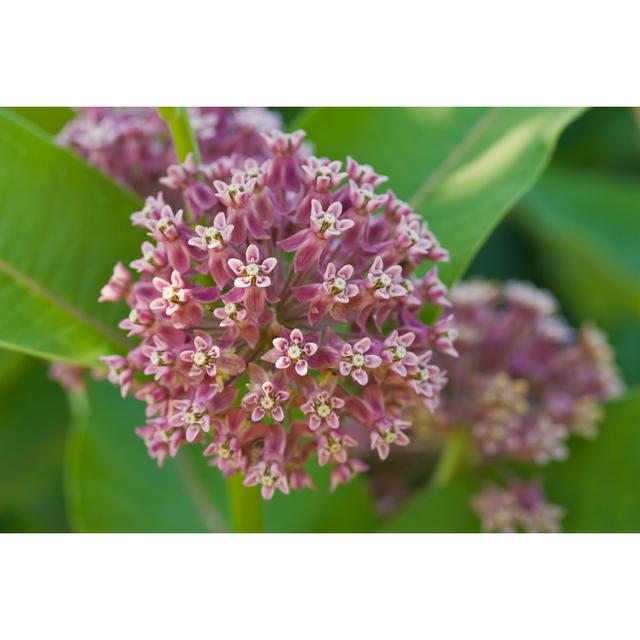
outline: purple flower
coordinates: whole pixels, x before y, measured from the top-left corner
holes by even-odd
[[[356,458],[348,460],[346,463],[335,466],[330,475],[330,491],[335,491],[340,484],[346,484],[359,474],[368,471],[369,467],[365,462]]]
[[[185,350],[180,353],[180,359],[192,365],[188,375],[202,378],[205,374],[213,378],[216,374],[217,370],[216,364],[221,354],[220,348],[216,345],[214,345],[211,336],[206,334],[202,335],[196,335],[194,339],[193,348]]]
[[[186,272],[190,267],[190,259],[183,232],[184,230],[183,213],[181,209],[175,214],[168,205],[165,205],[161,212],[161,217],[157,219],[152,219],[147,222],[147,226],[153,239],[164,244],[167,254],[168,260],[172,267],[180,273]]]
[[[537,533],[559,532],[560,528],[560,522],[564,514],[564,509],[546,502],[540,484],[534,480],[528,483],[514,482],[504,489],[493,486],[488,487],[473,500],[473,508],[481,519],[484,531],[495,532],[512,533],[518,531]]]
[[[402,377],[408,376],[407,367],[416,367],[419,363],[419,357],[407,349],[414,343],[415,335],[413,332],[407,332],[401,335],[396,329],[385,339],[383,349],[381,354],[383,361],[387,362],[392,370]]]
[[[301,166],[304,174],[303,178],[306,184],[313,188],[317,193],[326,193],[331,190],[337,188],[347,175],[347,172],[340,172],[341,162],[337,161],[331,162],[325,159],[320,159],[312,156]]]
[[[253,390],[244,396],[242,400],[242,406],[247,410],[251,409],[251,420],[255,422],[263,420],[264,416],[270,416],[275,422],[282,422],[284,419],[284,412],[282,407],[282,403],[289,399],[290,394],[282,389],[277,388],[275,384],[268,378],[264,370],[252,364],[249,369],[249,375]]]
[[[621,393],[621,385],[610,350],[602,335],[590,326],[575,334],[557,313],[557,304],[551,294],[527,283],[509,282],[503,285],[481,280],[457,284],[451,294],[453,312],[442,317],[428,332],[428,341],[434,349],[433,364],[446,366],[456,392],[455,397],[441,393],[436,419],[440,426],[468,425],[475,447],[486,458],[503,458],[542,465],[568,456],[567,441],[571,433],[592,437],[601,414],[600,403]],[[427,384],[439,375],[437,370],[408,368],[412,382],[426,393],[436,393],[421,382],[422,376]],[[447,357],[459,352],[458,360],[452,361]],[[450,343],[455,335],[456,348]]]
[[[109,301],[114,302],[118,301],[126,296],[130,288],[132,281],[131,275],[120,261],[114,266],[113,274],[106,285],[102,288],[98,300],[100,302]]]
[[[298,375],[303,376],[307,374],[308,370],[308,358],[314,355],[318,350],[318,343],[311,341],[305,341],[303,334],[299,329],[293,329],[290,333],[288,338],[281,337],[273,339],[273,350],[262,356],[262,360],[275,361],[276,369],[286,369],[293,366]]]
[[[163,311],[172,321],[174,326],[179,329],[193,326],[203,317],[203,310],[201,305],[194,301],[193,289],[186,288],[183,278],[177,271],[172,271],[170,282],[158,277],[153,278],[153,286],[163,295],[151,302],[148,307],[153,311]]]
[[[329,205],[326,211],[322,209],[322,204],[314,198],[311,202],[311,212],[309,222],[309,228],[301,230],[288,238],[279,242],[279,246],[286,251],[296,251],[293,264],[296,272],[304,271],[319,262],[321,256],[333,240],[338,238],[355,224],[351,219],[341,219],[342,211],[342,206],[340,202],[335,202]]]
[[[387,300],[393,297],[405,296],[407,291],[403,284],[403,276],[401,265],[393,265],[385,269],[384,264],[381,258],[378,255],[374,260],[367,274],[366,280],[367,286],[372,292],[374,296],[380,299]]]
[[[246,288],[254,286],[260,288],[265,288],[271,286],[271,278],[268,276],[273,270],[277,264],[277,259],[272,257],[268,257],[261,263],[259,262],[260,258],[260,254],[256,245],[250,244],[246,251],[246,264],[235,258],[228,259],[228,264],[230,268],[236,276],[234,283],[235,287],[240,288]]]
[[[304,414],[309,416],[309,429],[315,431],[324,426],[330,429],[337,430],[340,426],[340,422],[336,410],[342,409],[345,405],[345,401],[343,399],[331,394],[328,390],[320,389],[311,396],[311,398],[304,403],[300,407]]]
[[[207,404],[214,391],[211,387],[205,386],[201,386],[197,390],[193,399],[181,399],[172,401],[171,405],[173,412],[169,420],[170,427],[182,427],[185,432],[185,438],[187,442],[194,442],[201,432],[209,433],[210,425],[210,419]]]
[[[387,178],[348,157],[345,172],[340,161],[310,156],[302,130],[289,134],[273,130],[264,112],[208,108],[190,111],[205,161],[198,165],[191,156],[178,165],[172,157],[159,172],[165,191],[146,200],[144,208],[132,216],[133,224],[148,230],[151,240],[142,244],[142,255],[132,262],[133,278],[120,265],[102,295],[105,300],[125,299],[131,313],[119,325],[136,341],[126,358],[111,357],[109,379],[146,404],[146,423],[135,431],[143,438],[150,456],[161,464],[191,442],[204,443],[206,457],[226,476],[239,472],[247,485],[260,485],[265,500],[275,493],[314,487],[307,466],[316,454],[320,464],[330,466],[331,489],[369,468],[362,456],[386,458],[394,448],[408,443],[409,416],[422,410],[435,411],[446,380],[445,370],[429,360],[436,351],[452,353],[454,333],[446,290],[434,266],[422,280],[417,276],[447,255],[419,216],[392,194],[375,192]],[[421,320],[420,308],[426,301],[448,310],[432,328]],[[530,430],[528,442],[539,449],[551,440],[549,431]],[[574,412],[575,421],[588,421],[589,408],[587,404]],[[547,322],[543,332],[549,341],[558,329]],[[598,352],[596,339],[584,346]],[[563,397],[555,397],[552,403],[562,407]]]
[[[283,472],[281,465],[277,462],[270,462],[262,461],[257,464],[249,468],[244,480],[244,486],[250,486],[261,485],[261,494],[264,500],[271,500],[277,488],[284,494],[289,494],[289,488],[286,476]]]
[[[365,337],[353,344],[345,343],[340,352],[340,357],[339,370],[341,375],[346,376],[350,376],[361,385],[366,385],[369,379],[367,370],[378,368],[382,363],[382,359],[377,355],[369,353],[372,346],[371,338]]]
[[[348,456],[347,448],[357,447],[358,443],[357,440],[346,433],[336,429],[324,433],[317,441],[318,463],[320,466],[324,466],[331,460],[343,465],[347,462]]]

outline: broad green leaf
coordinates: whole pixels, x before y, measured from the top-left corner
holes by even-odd
[[[640,180],[618,178],[590,171],[553,166],[520,204],[518,220],[539,244],[542,258],[539,262],[542,273],[558,293],[571,316],[577,321],[590,318],[609,332],[619,351],[618,355],[630,381],[640,381],[640,369],[637,355],[640,344]]]
[[[204,461],[186,448],[161,468],[148,458],[144,444],[134,433],[135,427],[144,424],[144,404],[132,398],[121,399],[117,389],[106,383],[89,382],[87,396],[73,395],[74,425],[69,444],[66,472],[67,496],[72,526],[77,531],[100,532],[196,532],[226,529],[224,486],[217,470],[208,468]]]
[[[46,367],[43,363],[14,352],[1,352],[0,369],[0,531],[61,531],[66,529],[66,522],[62,486],[62,464],[65,438],[69,421],[69,414],[64,393],[60,387],[48,378]]]
[[[428,486],[418,491],[400,510],[396,515],[381,528],[381,532],[408,533],[471,533],[480,531],[479,519],[474,514],[470,506],[471,499],[479,491],[479,483],[474,479],[467,477],[461,477],[440,488]]]
[[[11,384],[14,379],[29,362],[30,360],[28,357],[21,353],[4,349],[0,349],[0,392],[6,384]]]
[[[228,530],[229,524],[228,504],[225,483],[219,471],[208,466],[202,455],[202,447],[191,445],[182,449],[175,460],[168,460],[162,469],[148,458],[144,445],[133,433],[135,427],[144,423],[144,404],[134,399],[121,400],[116,389],[105,383],[89,382],[87,397],[73,396],[75,419],[68,450],[66,478],[67,496],[72,525],[76,531],[107,532],[191,532]],[[320,486],[318,491],[293,492],[290,496],[275,496],[272,501],[263,505],[266,531],[362,531],[371,530],[374,516],[372,501],[364,483],[356,482],[341,488],[334,494],[328,494],[326,472],[314,474]]]
[[[338,158],[350,155],[360,162],[371,164],[380,172],[391,177],[387,185],[421,212],[442,243],[451,252],[451,262],[441,267],[441,275],[449,284],[461,276],[471,260],[502,216],[534,183],[548,162],[558,136],[565,126],[580,114],[581,109],[569,108],[318,108],[306,112],[294,124],[305,129],[318,154]]]
[[[72,119],[74,115],[73,110],[67,107],[11,107],[11,110],[26,120],[31,122],[50,135],[54,136],[60,132],[66,123]]]
[[[115,305],[100,305],[97,300],[101,286],[106,282],[116,261],[128,262],[138,253],[141,235],[129,225],[128,215],[141,206],[137,200],[67,151],[57,147],[32,125],[5,109],[0,111],[0,304],[3,310],[0,320],[0,345],[45,357],[96,366],[98,356],[121,349],[125,343],[116,325],[125,312]]]
[[[547,496],[551,502],[564,506],[568,510],[563,522],[563,530],[569,532],[640,532],[640,501],[638,497],[638,480],[640,476],[640,389],[636,388],[621,399],[610,403],[607,408],[605,418],[599,427],[600,435],[593,441],[575,440],[571,443],[570,456],[566,462],[552,464],[543,472]]]
[[[598,273],[598,281],[609,283],[599,296],[574,296],[586,312],[599,318],[616,316],[621,308],[640,316],[640,179],[622,179],[583,170],[574,170],[553,166],[521,202],[520,218],[530,232],[547,246],[546,255],[553,253],[566,268],[574,266],[577,273],[585,269],[585,286],[593,275]]]
[[[587,168],[628,173],[630,175],[637,175],[640,170],[640,129],[638,117],[633,108],[623,107],[600,107],[590,109],[585,115],[567,127],[560,140],[554,158],[554,164],[561,163]]]

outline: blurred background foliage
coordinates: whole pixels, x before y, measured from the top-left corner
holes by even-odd
[[[88,403],[75,398],[70,406],[62,389],[48,378],[46,362],[17,352],[0,349],[0,531],[198,531],[224,528],[228,518],[223,482],[189,453],[159,472],[146,457],[144,446],[132,433],[143,409],[137,401],[121,401],[117,391],[104,383],[88,382]],[[525,193],[504,193],[504,185],[486,197],[499,197],[511,207],[470,264],[465,276],[524,279],[551,290],[574,326],[591,320],[609,333],[627,386],[640,385],[640,115],[631,108],[596,108],[585,111],[565,128],[541,178]],[[593,442],[572,442],[569,461],[551,464],[544,472],[549,499],[568,508],[565,531],[640,531],[640,500],[636,494],[640,469],[640,392],[632,391],[609,408],[599,438]],[[469,495],[477,489],[478,479],[462,477],[441,490],[420,489],[392,522],[379,523],[365,480],[354,482],[329,497],[326,474],[317,469],[319,492],[277,497],[266,506],[265,519],[269,531],[476,531],[479,523],[468,507]],[[386,128],[367,131],[379,138],[380,159],[367,152],[367,141],[352,146],[354,156],[393,176],[393,186],[413,180],[408,171],[421,157],[403,157],[402,134],[393,121]],[[329,130],[319,114],[300,108],[278,108],[290,127],[303,120],[320,152],[330,154],[330,141],[356,134],[364,110],[347,117],[343,133],[335,122]],[[56,134],[73,113],[67,108],[18,108],[13,110],[48,135]],[[431,208],[446,207],[448,198],[435,198],[421,209],[429,221]],[[467,219],[453,220],[456,225],[473,224],[473,210]],[[456,206],[469,213],[464,197]],[[424,145],[439,143],[426,137]],[[381,114],[371,114],[373,124]]]

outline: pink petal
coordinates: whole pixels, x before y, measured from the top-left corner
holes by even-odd
[[[326,420],[331,429],[338,429],[340,425],[339,420],[335,412],[331,412],[327,417]]]
[[[398,342],[402,345],[406,347],[410,347],[413,343],[415,339],[415,334],[412,332],[408,332],[403,335],[399,337]]]
[[[308,342],[304,347],[304,351],[306,355],[311,356],[315,354],[318,350],[319,347],[318,347],[317,343],[312,342]]]
[[[246,254],[246,258],[247,262],[257,262],[259,259],[259,251],[256,245],[252,244],[247,247]]]
[[[368,374],[362,369],[356,369],[351,372],[352,378],[361,385],[364,386],[368,383]]]
[[[272,272],[277,264],[277,259],[273,257],[270,257],[265,259],[262,263],[261,267],[263,272],[267,274]]]
[[[369,368],[377,368],[382,364],[382,360],[379,356],[375,355],[365,355],[364,358],[365,366]]]
[[[289,343],[287,339],[282,337],[278,337],[278,338],[273,339],[273,345],[277,350],[282,351],[286,351],[289,345]]]
[[[226,262],[235,275],[239,276],[243,273],[244,269],[244,265],[239,259],[235,258],[231,258]]]

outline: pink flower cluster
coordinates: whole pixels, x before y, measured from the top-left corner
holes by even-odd
[[[505,489],[494,486],[489,486],[478,496],[474,499],[472,505],[481,520],[483,529],[490,532],[509,533],[517,532],[540,533],[551,533],[560,531],[560,523],[565,511],[560,507],[547,502],[539,483],[535,481],[522,482],[514,481]]]
[[[60,143],[76,152],[93,165],[142,197],[157,189],[157,181],[165,172],[167,167],[177,160],[168,128],[154,108],[131,108],[92,107],[78,109],[76,117],[68,123],[58,137]],[[202,153],[203,161],[211,162],[222,156],[235,154],[241,157],[260,156],[263,152],[264,146],[261,134],[281,125],[280,115],[261,108],[250,108],[238,109],[215,107],[190,108],[190,119]]]
[[[133,224],[145,230],[150,238],[142,244],[142,256],[130,264],[137,278],[119,263],[100,300],[127,300],[131,313],[119,326],[141,342],[126,356],[108,356],[109,379],[147,404],[147,424],[137,430],[160,465],[186,443],[203,443],[204,453],[225,476],[240,472],[246,485],[260,485],[263,497],[313,485],[307,462],[314,458],[320,466],[330,465],[332,489],[368,468],[353,452],[367,448],[385,460],[393,447],[409,443],[404,407],[416,402],[433,412],[446,379],[444,371],[432,363],[434,351],[455,355],[448,313],[431,328],[420,320],[419,312],[425,303],[450,308],[435,265],[421,278],[415,272],[421,266],[449,258],[419,215],[392,193],[377,190],[388,179],[349,157],[343,170],[342,163],[307,155],[303,130],[288,134],[275,130],[263,135],[263,155],[256,159],[231,155],[198,166],[190,156],[182,165],[170,166],[161,183],[183,196],[183,210],[169,207],[162,195],[147,198],[144,208],[132,216]]]
[[[622,386],[606,338],[595,327],[585,326],[576,334],[557,313],[556,301],[551,294],[526,283],[511,281],[501,285],[479,280],[459,284],[450,292],[456,319],[451,323],[460,357],[447,363],[450,383],[436,418],[448,425],[466,425],[471,429],[474,442],[481,453],[489,458],[497,457],[542,464],[567,457],[567,438],[572,433],[587,437],[595,436],[597,423],[601,417],[601,402],[621,394]]]

